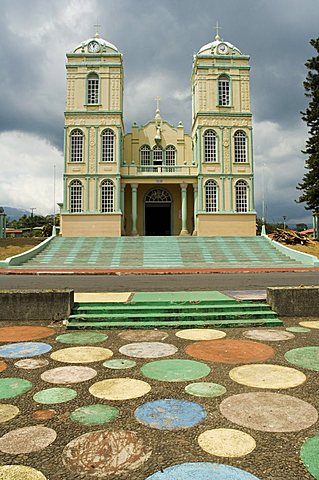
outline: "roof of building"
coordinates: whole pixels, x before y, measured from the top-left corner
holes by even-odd
[[[109,50],[109,49],[117,53],[119,53],[119,51],[117,47],[111,43],[100,37],[98,32],[97,32],[94,37],[92,37],[82,42],[71,52],[74,53],[88,52],[88,45],[92,42],[96,42],[101,46],[101,50],[96,53],[102,53]]]
[[[230,53],[237,54],[241,55],[242,54],[240,50],[235,46],[229,42],[225,41],[217,34],[215,37],[215,40],[203,46],[202,46],[198,52],[198,54],[201,54],[207,51],[210,51],[206,53],[216,53],[218,45],[223,44],[227,45],[230,51]]]

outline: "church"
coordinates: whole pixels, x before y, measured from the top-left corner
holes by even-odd
[[[112,44],[96,33],[94,37],[83,42],[67,55],[67,85],[64,136],[64,195],[61,207],[61,234],[66,237],[91,236],[95,237],[191,235],[208,236],[254,236],[256,232],[256,215],[254,206],[252,120],[250,109],[249,77],[250,73],[249,57],[217,34],[214,40],[200,48],[193,58],[191,82],[192,106],[192,125],[190,134],[185,132],[183,124],[173,125],[161,116],[159,98],[154,117],[143,125],[133,124],[129,133],[125,133],[123,118],[124,63],[123,54]]]

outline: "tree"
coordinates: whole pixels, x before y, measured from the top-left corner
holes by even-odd
[[[309,137],[306,143],[306,148],[302,153],[306,154],[308,158],[305,163],[305,167],[308,171],[304,175],[302,182],[298,184],[297,189],[304,191],[297,201],[300,203],[306,202],[306,210],[312,210],[316,217],[319,213],[319,38],[309,40],[310,44],[316,49],[317,55],[309,59],[305,64],[308,69],[308,74],[304,82],[305,94],[309,99],[309,105],[305,112],[302,112],[302,118],[306,123],[309,128],[308,131]]]

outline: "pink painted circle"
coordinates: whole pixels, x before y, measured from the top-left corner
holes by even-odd
[[[88,475],[100,478],[104,478],[104,476],[111,476],[124,474],[136,469],[142,465],[151,456],[151,451],[150,447],[145,445],[142,439],[134,432],[121,430],[115,431],[102,430],[88,433],[74,439],[64,448],[62,456],[63,462],[66,467],[80,475]],[[134,478],[133,474],[130,478]]]
[[[124,355],[136,358],[159,358],[173,355],[177,352],[178,348],[171,344],[164,343],[160,342],[137,342],[124,345],[119,350],[120,353]]]
[[[72,384],[87,381],[93,378],[97,375],[97,371],[92,368],[84,366],[67,366],[63,367],[59,367],[46,371],[41,374],[41,379],[46,382],[56,384]]]
[[[42,426],[33,426],[29,427],[24,427],[9,432],[0,438],[0,451],[11,454],[22,454],[34,452],[42,450],[52,443],[56,438],[57,434],[53,429]]]
[[[21,359],[14,363],[14,365],[18,368],[29,370],[31,370],[46,367],[49,363],[49,361],[45,359],[39,358],[27,358],[25,359]]]
[[[149,341],[160,341],[165,339],[168,335],[166,332],[154,330],[126,330],[128,331],[121,332],[118,334],[120,338],[129,341],[137,342],[142,341],[140,342]]]

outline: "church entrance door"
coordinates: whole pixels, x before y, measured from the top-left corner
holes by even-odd
[[[171,235],[171,208],[172,202],[170,194],[165,190],[156,188],[150,191],[145,198],[145,213],[144,218],[145,236],[166,236]]]

